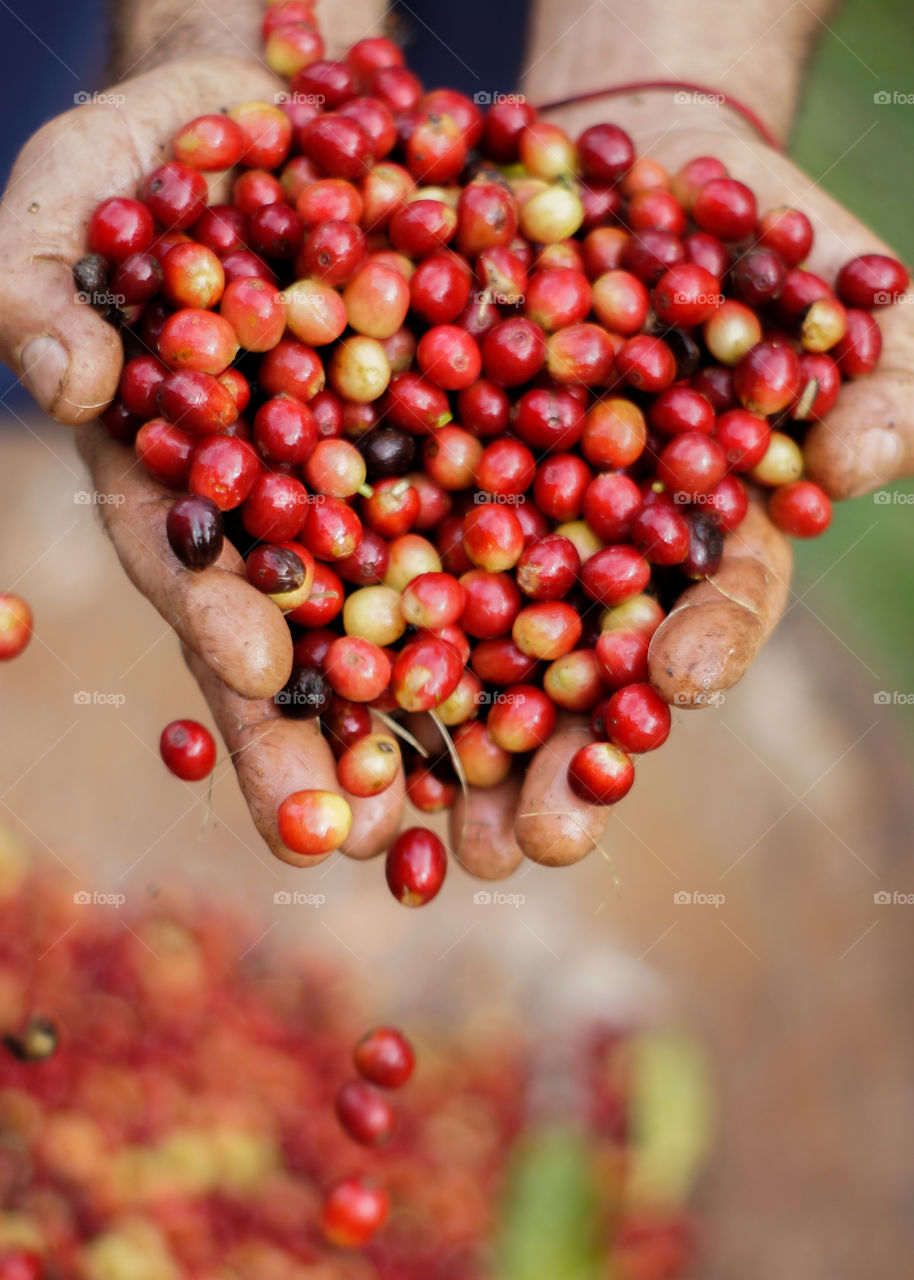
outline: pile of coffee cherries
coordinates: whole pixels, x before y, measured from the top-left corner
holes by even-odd
[[[294,670],[275,703],[289,717],[317,717],[337,759],[341,792],[302,791],[284,800],[278,816],[281,839],[299,854],[324,855],[345,840],[352,817],[345,795],[374,796],[390,785],[402,763],[398,716],[432,712],[449,741],[441,760],[408,760],[408,797],[423,812],[449,807],[459,784],[490,788],[552,736],[559,710],[590,716],[594,737],[569,763],[569,783],[589,803],[614,804],[632,787],[635,755],[661,746],[670,731],[670,709],[648,682],[649,641],[684,587],[717,571],[725,541],[747,514],[747,481],[770,492],[770,515],[781,530],[804,538],[823,532],[832,515],[826,494],[803,476],[803,432],[833,406],[842,381],[872,372],[882,344],[873,309],[901,295],[909,278],[897,260],[870,254],[847,263],[833,285],[803,267],[814,233],[800,209],[758,210],[753,192],[712,156],[698,157],[673,174],[636,151],[622,128],[598,123],[574,140],[520,99],[498,102],[487,111],[447,88],[426,92],[388,39],[360,40],[341,61],[326,61],[308,2],[279,0],[263,22],[268,61],[291,85],[276,103],[252,102],[189,122],[173,139],[173,157],[147,176],[137,199],[107,199],[92,216],[76,278],[123,327],[128,354],[117,398],[102,417],[112,436],[131,445],[151,478],[179,493],[166,522],[176,560],[192,572],[214,563],[226,534],[245,555],[248,579],[282,609],[294,636]],[[387,876],[401,901],[420,904],[438,891],[446,860],[438,839],[415,827],[394,846]],[[205,172],[234,170],[231,202],[207,207]]]
[[[4,990],[0,1026],[0,1280],[211,1279],[215,1277],[357,1280],[496,1280],[495,1239],[510,1177],[537,1139],[541,1105],[532,1086],[543,1045],[519,1022],[479,1015],[487,993],[477,993],[467,1014],[451,1013],[446,1030],[427,1025],[414,1074],[412,1049],[398,1030],[382,1026],[359,1038],[364,975],[328,966],[325,960],[255,948],[260,926],[171,889],[128,915],[74,902],[73,879],[13,856],[0,831],[0,953]],[[569,1028],[569,1089],[588,1167],[594,1169],[591,1229],[619,1280],[670,1280],[691,1273],[697,1231],[685,1204],[644,1194],[639,1089],[633,1062],[640,1035],[615,1025],[584,1023]],[[397,1128],[380,1149],[376,1144],[393,1128],[369,1115],[406,1081]]]

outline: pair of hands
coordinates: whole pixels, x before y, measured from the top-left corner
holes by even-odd
[[[112,441],[94,419],[114,396],[123,359],[118,333],[75,297],[71,266],[84,252],[85,226],[97,202],[109,196],[134,194],[144,174],[167,157],[169,138],[188,119],[248,99],[272,98],[279,85],[259,63],[229,57],[211,57],[169,63],[117,86],[109,99],[86,104],[51,121],[26,144],[14,168],[0,214],[0,354],[50,415],[77,428],[77,442],[99,493],[122,495],[125,501],[100,506],[108,532],[128,576],[176,631],[230,753],[255,824],[274,854],[296,867],[316,861],[288,850],[277,835],[276,812],[283,797],[303,788],[337,789],[334,761],[316,723],[287,721],[275,708],[271,697],[285,683],[292,660],[288,629],[272,602],[247,583],[240,555],[228,544],[214,567],[194,575],[182,569],[167,546],[164,517],[174,496],[142,473],[131,450]],[[790,548],[757,499],[740,529],[727,540],[720,573],[687,589],[651,644],[651,680],[669,702],[699,707],[740,679],[780,616],[789,597]],[[469,871],[488,878],[509,874],[524,855],[550,865],[570,864],[588,852],[603,833],[610,810],[583,803],[567,786],[567,763],[589,732],[581,719],[567,716],[522,776],[459,799],[451,818],[451,848]],[[901,304],[882,315],[883,358],[876,375],[845,387],[829,420],[813,427],[807,445],[810,472],[836,499],[867,491],[906,473],[914,453],[914,308]],[[650,154],[673,171],[695,154],[714,153],[757,192],[761,208],[797,204],[812,218],[817,237],[809,268],[831,279],[845,260],[860,253],[891,251],[778,153],[732,130],[696,131],[685,107],[679,120],[626,120],[641,153]],[[403,774],[379,797],[351,800],[355,821],[342,851],[355,858],[368,858],[386,849],[400,823],[404,792]],[[617,117],[610,104],[562,121],[572,134],[600,117]],[[227,178],[218,174],[211,183],[211,199],[226,198]]]

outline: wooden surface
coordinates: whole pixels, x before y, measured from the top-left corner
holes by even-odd
[[[390,1011],[456,999],[497,978],[507,1002],[535,1010],[545,1032],[558,1033],[574,1009],[670,1020],[698,1028],[709,1046],[721,1104],[717,1154],[700,1193],[711,1236],[704,1275],[721,1280],[856,1280],[865,1275],[906,1275],[914,1245],[910,1208],[914,1181],[911,967],[914,905],[876,904],[874,893],[912,892],[910,774],[892,708],[872,702],[883,682],[798,604],[744,684],[717,710],[679,716],[668,746],[639,765],[639,783],[614,814],[604,851],[567,870],[526,867],[500,886],[481,886],[454,867],[440,901],[423,913],[407,914],[386,894],[381,863],[336,862],[298,873],[276,862],[259,843],[224,760],[220,762],[208,817],[206,788],[186,786],[169,776],[157,757],[157,736],[167,720],[186,715],[209,719],[166,625],[122,578],[99,531],[95,504],[72,499],[88,487],[64,429],[32,423],[33,431],[0,435],[0,500],[5,517],[0,553],[0,585],[23,592],[36,612],[37,637],[23,658],[0,669],[0,819],[22,832],[79,888],[125,894],[128,909],[148,892],[191,879],[203,892],[246,904],[269,940],[296,939],[351,963],[361,983],[370,974],[375,1008]],[[274,905],[282,889],[320,896],[320,905]],[[482,888],[524,896],[520,904],[473,901]],[[726,896],[718,905],[673,900],[681,892]]]

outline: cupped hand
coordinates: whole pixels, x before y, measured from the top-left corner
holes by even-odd
[[[712,705],[743,676],[781,616],[790,596],[791,552],[788,541],[768,520],[765,494],[756,493],[744,523],[726,541],[722,565],[714,577],[688,587],[655,635],[650,648],[650,681],[673,707],[694,708]],[[690,104],[677,106],[648,94],[636,104],[616,100],[549,113],[572,137],[599,120],[615,120],[632,133],[639,154],[652,156],[672,173],[696,155],[719,156],[733,175],[756,191],[760,212],[783,205],[799,207],[811,219],[815,232],[814,248],[805,266],[832,282],[845,261],[864,253],[896,254],[787,158],[756,138],[723,109],[711,128],[694,129],[695,108]],[[553,739],[539,751],[523,778],[513,777],[494,793],[475,792],[456,808],[451,831],[467,865],[483,874],[505,874],[525,855],[549,865],[564,865],[585,856],[603,834],[612,811],[583,803],[567,785],[567,762],[588,737],[585,721],[568,716]],[[911,297],[876,313],[883,335],[882,359],[875,374],[843,385],[835,409],[809,431],[805,447],[808,474],[836,500],[856,496],[914,472],[914,308]]]

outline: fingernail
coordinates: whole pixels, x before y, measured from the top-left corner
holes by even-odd
[[[46,336],[33,338],[24,348],[21,358],[23,370],[22,383],[44,409],[52,411],[60,397],[63,385],[68,372],[70,361],[69,353],[57,339]]]
[[[859,482],[852,490],[852,496],[870,492],[874,488],[895,478],[899,470],[902,458],[903,446],[899,433],[880,427],[870,429],[860,439],[856,451],[856,470],[859,476]]]

